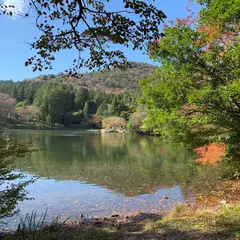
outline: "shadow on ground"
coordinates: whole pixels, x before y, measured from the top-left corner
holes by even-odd
[[[83,220],[80,222],[74,221],[70,221],[63,225],[59,226],[49,226],[37,231],[29,231],[21,230],[19,231],[4,237],[3,239],[32,240],[65,240],[69,239],[73,240],[84,239],[107,239],[148,239],[185,240],[189,239],[216,240],[235,240],[240,239],[240,221],[227,221],[216,218],[216,215],[204,214],[197,215],[193,217],[188,215],[166,220],[162,215],[156,214],[141,213],[130,217],[127,216],[121,217],[117,215],[109,218],[89,220]]]

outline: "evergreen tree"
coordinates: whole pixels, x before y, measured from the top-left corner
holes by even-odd
[[[82,110],[84,108],[85,104],[88,100],[90,100],[89,92],[87,88],[79,88],[81,89],[77,89],[79,90],[77,91],[75,100],[76,110]]]
[[[50,123],[54,125],[56,123],[61,124],[65,124],[66,115],[74,110],[74,96],[72,87],[70,85],[51,83],[52,82],[45,84],[42,89],[40,89],[34,101],[40,108],[42,119],[45,120],[48,118],[48,124],[51,124]]]
[[[18,94],[16,85],[14,84],[11,90],[11,96],[16,99],[17,99]]]
[[[89,103],[87,100],[87,103],[86,101],[83,109],[83,114],[86,122],[87,120],[88,122],[89,108]]]
[[[88,111],[89,114],[95,114],[97,110],[97,106],[95,102],[93,101],[88,101],[89,110]]]
[[[97,112],[97,114],[101,116],[104,116],[104,109],[102,104],[98,107]]]
[[[117,98],[114,96],[112,101],[110,105],[109,106],[109,114],[112,115],[117,115],[118,113],[118,105]]]

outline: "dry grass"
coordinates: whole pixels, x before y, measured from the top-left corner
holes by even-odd
[[[207,209],[197,210],[192,207],[181,207],[181,211],[176,210],[165,216],[154,214],[140,214],[128,217],[120,217],[100,219],[96,219],[89,222],[84,221],[80,222],[69,222],[58,227],[50,228],[44,227],[35,231],[29,231],[25,228],[19,230],[13,234],[9,234],[5,239],[30,240],[46,240],[71,239],[75,240],[82,239],[152,239],[180,240],[182,239],[223,240],[235,240],[240,239],[240,205],[224,205],[217,211],[211,208]]]

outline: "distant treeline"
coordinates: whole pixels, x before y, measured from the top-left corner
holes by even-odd
[[[92,122],[92,115],[97,115],[102,117],[113,116],[118,116],[127,119],[135,110],[137,106],[137,99],[140,95],[140,91],[129,91],[119,94],[107,93],[99,91],[89,90],[83,87],[77,88],[73,87],[73,85],[63,81],[50,80],[48,81],[38,81],[40,82],[26,81],[17,82],[9,81],[0,81],[0,92],[7,94],[16,100],[16,108],[23,120],[27,115],[31,115],[29,122],[41,122],[51,126],[58,125],[68,126],[74,124],[79,124],[83,122],[88,123],[97,124],[99,123]]]

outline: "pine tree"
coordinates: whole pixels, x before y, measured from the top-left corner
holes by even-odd
[[[112,115],[117,115],[117,111],[118,105],[117,98],[114,96],[112,101],[110,105],[109,106],[109,114]]]
[[[84,108],[85,104],[88,100],[90,100],[89,92],[87,88],[79,88],[81,89],[77,89],[79,90],[77,91],[75,100],[76,110],[82,110]]]
[[[89,102],[87,101],[84,106],[83,110],[83,114],[86,122],[87,120],[88,122],[89,108]]]

